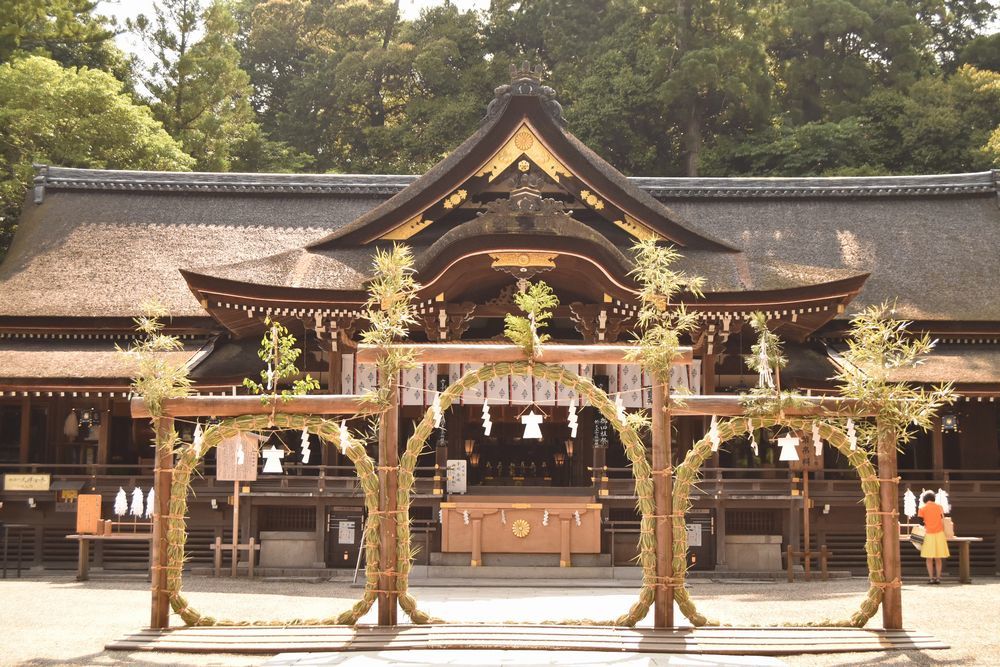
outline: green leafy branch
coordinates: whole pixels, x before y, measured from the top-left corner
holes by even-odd
[[[377,249],[373,258],[374,277],[369,284],[369,297],[365,304],[364,315],[369,323],[369,328],[361,334],[361,341],[378,349],[376,364],[380,378],[396,378],[402,369],[412,367],[416,362],[411,349],[397,345],[398,341],[407,339],[410,329],[417,321],[412,302],[420,287],[415,278],[414,259],[411,249],[403,244],[394,244],[390,250]],[[377,389],[367,391],[362,401],[387,408],[391,405],[395,382],[380,382]]]
[[[633,246],[636,266],[631,272],[640,286],[639,295],[641,304],[637,317],[638,333],[634,334],[638,349],[628,355],[630,360],[639,362],[662,383],[668,382],[672,364],[680,357],[681,336],[694,330],[697,324],[697,317],[682,305],[671,305],[681,293],[686,292],[696,297],[702,297],[703,278],[689,275],[672,267],[682,256],[671,246],[658,244],[654,238],[640,241]]]
[[[296,338],[280,323],[267,317],[264,322],[269,327],[261,341],[258,357],[267,364],[260,374],[261,382],[256,382],[246,377],[242,384],[253,393],[260,395],[263,403],[280,397],[282,401],[287,401],[296,395],[303,395],[320,388],[319,382],[308,374],[301,378],[296,363],[303,351],[296,346]],[[296,377],[290,388],[280,388],[282,381]]]
[[[520,316],[509,313],[505,316],[505,336],[515,344],[521,347],[529,358],[533,359],[542,356],[541,346],[552,338],[548,335],[540,331],[547,326],[552,314],[551,310],[558,306],[559,302],[551,287],[542,281],[535,283],[529,283],[526,288],[514,295],[515,303],[526,316]]]
[[[927,335],[915,335],[909,331],[910,322],[897,320],[892,317],[894,310],[888,302],[866,308],[852,318],[850,335],[835,379],[843,396],[857,400],[862,410],[876,414],[875,423],[861,421],[856,425],[859,442],[873,447],[880,435],[906,444],[917,431],[930,429],[935,415],[942,406],[952,404],[955,399],[952,383],[947,383],[928,389],[893,380],[895,370],[920,365],[933,350],[937,343]]]
[[[190,395],[192,386],[186,361],[172,361],[169,353],[183,351],[183,345],[179,338],[165,333],[162,318],[168,316],[168,311],[159,303],[151,302],[143,305],[144,315],[134,319],[138,332],[143,336],[126,349],[116,345],[116,350],[134,362],[136,370],[131,385],[132,391],[144,399],[151,414],[157,416],[161,414],[164,400]]]
[[[783,342],[768,326],[766,314],[759,312],[753,312],[748,323],[757,334],[757,342],[751,346],[751,354],[745,356],[744,361],[750,370],[758,373],[758,385],[741,395],[740,401],[749,416],[769,416],[780,415],[786,408],[806,406],[807,402],[799,392],[780,389],[780,372],[787,364],[787,359],[784,355]]]

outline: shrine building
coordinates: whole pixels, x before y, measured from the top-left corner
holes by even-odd
[[[503,341],[503,321],[523,280],[544,280],[560,298],[549,331],[555,343],[615,344],[630,341],[638,305],[631,247],[638,239],[656,238],[682,253],[679,269],[704,278],[704,296],[681,299],[699,320],[690,340],[695,361],[674,368],[672,387],[697,394],[738,393],[758,382],[742,361],[755,339],[747,321],[761,310],[788,348],[781,386],[815,394],[831,393],[851,315],[871,304],[894,301],[897,315],[940,341],[933,358],[896,378],[924,385],[953,381],[961,398],[898,455],[902,490],[947,489],[957,531],[986,539],[972,547],[972,569],[996,574],[1000,533],[1000,279],[1000,172],[882,177],[804,178],[628,178],[572,135],[553,90],[524,68],[496,92],[477,131],[423,175],[175,173],[38,167],[12,246],[0,269],[0,522],[22,525],[24,558],[34,568],[75,568],[75,499],[80,492],[102,493],[107,519],[118,489],[151,488],[153,455],[150,420],[132,418],[129,406],[131,366],[114,348],[131,344],[145,302],[159,301],[170,313],[166,329],[184,342],[171,359],[186,362],[198,395],[243,394],[243,378],[258,378],[263,366],[257,353],[267,317],[285,324],[305,351],[300,361],[327,393],[359,394],[378,383],[374,367],[355,359],[373,251],[403,241],[413,249],[420,285],[414,342]],[[560,384],[525,376],[483,382],[446,413],[418,464],[413,511],[417,566],[470,567],[582,568],[591,577],[611,577],[634,564],[639,527],[633,478],[615,428]],[[810,475],[812,544],[828,546],[833,571],[867,572],[858,476],[844,458],[828,445],[810,473],[779,459],[775,432],[761,430],[755,455],[745,438],[729,443],[705,467],[687,521],[693,570],[780,571],[785,548],[802,544],[803,474]],[[316,572],[357,566],[364,510],[353,466],[332,446],[314,443],[308,463],[301,461],[298,433],[274,433],[267,443],[286,448],[280,474],[263,472],[240,488],[240,533],[261,543],[264,573]],[[215,480],[215,453],[210,453],[190,497],[189,568],[209,567],[215,538],[231,539],[233,484]],[[475,366],[422,364],[400,376],[400,449],[438,391]],[[634,411],[650,406],[650,378],[639,365],[571,366]],[[146,543],[121,543],[95,549],[93,565],[108,570],[146,567]],[[675,417],[673,438],[675,463],[707,430],[705,417]],[[482,536],[482,562],[474,563],[467,507],[492,508],[497,529]],[[530,520],[530,534],[517,535],[519,509],[546,516],[570,512],[570,538],[560,535],[561,522]],[[917,551],[903,546],[904,569],[923,568]],[[176,420],[182,440],[194,438],[195,420]],[[538,435],[522,419],[530,410],[542,414]],[[563,539],[570,539],[570,562],[560,556]],[[493,427],[484,434],[484,401]]]

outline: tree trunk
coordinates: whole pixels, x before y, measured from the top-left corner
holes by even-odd
[[[689,177],[694,177],[698,176],[700,156],[702,145],[702,125],[700,100],[696,97],[690,102],[684,135],[685,175]]]

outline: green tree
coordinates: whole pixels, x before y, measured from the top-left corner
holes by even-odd
[[[931,32],[931,46],[939,62],[950,71],[954,70],[962,51],[994,21],[998,18],[1000,6],[990,0],[910,0],[919,19]]]
[[[92,14],[97,2],[89,0],[4,0],[0,5],[0,63],[6,62],[18,51],[50,55],[56,50],[70,51],[76,48],[103,44],[114,36],[105,18]]]
[[[905,87],[934,68],[934,60],[929,48],[931,30],[919,20],[914,9],[903,0],[776,0],[771,9],[769,48],[781,86],[780,101],[794,123],[840,120],[856,112],[859,103],[878,88]]]
[[[0,217],[0,252],[5,250],[13,234],[25,191],[32,181],[32,162],[89,168],[187,170],[194,162],[165,131],[146,107],[137,105],[123,89],[123,84],[106,72],[84,68],[65,68],[47,57],[28,56],[0,66]]]
[[[154,5],[153,19],[141,15],[129,25],[143,40],[154,58],[142,81],[150,95],[154,114],[195,159],[198,170],[227,171],[235,166],[262,170],[302,167],[303,161],[283,147],[272,144],[262,133],[250,103],[251,90],[249,77],[240,67],[240,55],[234,44],[238,27],[226,2],[217,0],[205,6],[200,0],[162,0]]]

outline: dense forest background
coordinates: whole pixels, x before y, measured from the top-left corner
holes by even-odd
[[[1000,168],[1000,43],[998,3],[988,0],[495,0],[485,12],[462,11],[449,3],[424,10],[416,20],[403,20],[397,0],[158,0],[151,14],[118,26],[96,12],[91,0],[4,0],[0,5],[0,258],[10,241],[35,163],[98,168],[184,170],[421,173],[474,132],[496,87],[507,81],[510,62],[542,63],[564,109],[570,131],[627,174],[652,176],[715,175],[848,175],[959,172]],[[144,59],[125,54],[113,42],[116,32],[132,31],[148,51]]]

